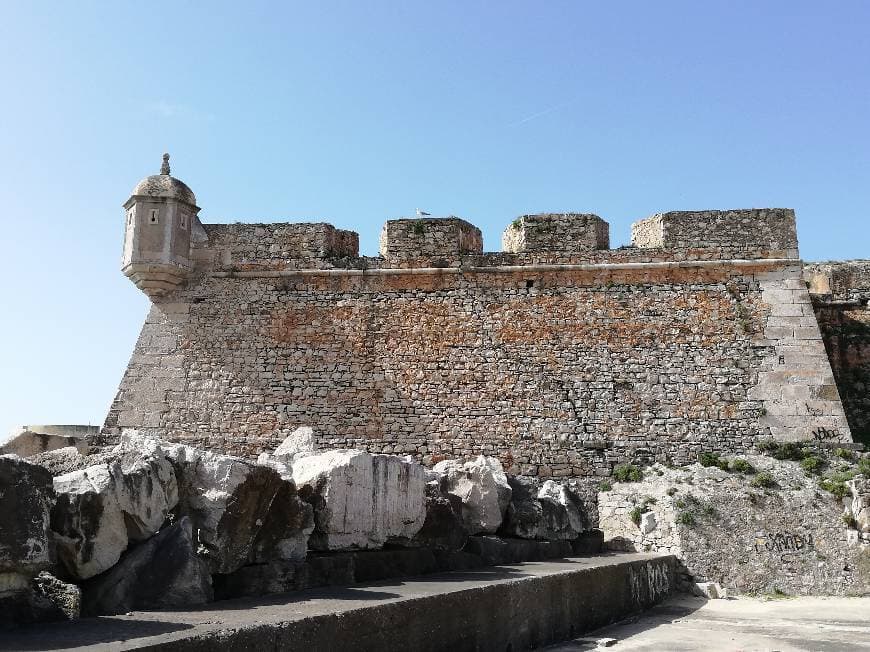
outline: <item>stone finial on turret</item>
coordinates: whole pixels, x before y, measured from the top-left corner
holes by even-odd
[[[162,163],[160,171],[160,175],[170,175],[170,167],[169,162],[170,156],[168,153],[164,153],[162,159]]]

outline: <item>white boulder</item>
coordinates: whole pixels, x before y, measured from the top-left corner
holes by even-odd
[[[502,522],[503,516],[510,502],[512,491],[500,462],[494,457],[479,456],[474,460],[463,463],[453,460],[446,460],[438,463],[432,468],[435,472],[446,476],[446,487],[448,492],[461,500],[461,516],[465,527],[469,534],[494,533]]]
[[[313,428],[307,426],[303,426],[298,428],[288,436],[284,440],[272,454],[274,458],[292,460],[293,457],[301,453],[312,453],[316,451],[316,446]]]
[[[309,542],[311,548],[326,550],[379,547],[392,538],[410,539],[420,530],[425,520],[425,474],[423,468],[415,463],[395,456],[375,455],[355,450],[335,450],[294,458],[292,466],[292,474],[301,495],[313,505],[316,528]]]
[[[121,473],[119,465],[100,464],[55,477],[53,483],[58,499],[52,511],[51,525],[56,534],[57,549],[60,560],[73,577],[80,580],[88,579],[108,569],[116,563],[128,544],[128,534],[123,512],[118,500],[116,482]]]
[[[551,539],[564,539],[571,540],[587,529],[588,525],[582,500],[569,484],[561,484],[551,480],[547,480],[542,485],[538,493],[538,497],[544,509],[544,523],[545,531],[544,538]]]
[[[163,448],[174,467],[179,487],[179,514],[190,517],[203,555],[208,560],[212,573],[229,573],[247,563],[252,557],[266,554],[266,549],[273,543],[298,556],[298,542],[287,542],[295,537],[304,539],[306,526],[310,530],[310,518],[305,515],[306,506],[299,504],[298,521],[277,524],[268,517],[274,501],[287,483],[273,468],[248,462],[240,458],[205,451],[181,444],[169,445],[164,443]],[[265,523],[275,525],[281,532],[271,533],[266,544],[255,546]],[[288,531],[298,523],[302,527],[292,534]],[[295,486],[292,492],[295,498]]]
[[[178,488],[175,473],[158,440],[138,435],[134,432],[125,432],[120,443],[111,453],[116,457],[121,473],[116,479],[116,488],[119,504],[126,517],[128,536],[132,542],[147,539],[159,531],[170,511],[178,504]]]

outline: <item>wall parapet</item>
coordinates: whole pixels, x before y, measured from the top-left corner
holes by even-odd
[[[870,260],[852,260],[846,261],[809,263],[804,266],[804,278],[807,283],[810,293],[816,295],[825,295],[828,299],[836,300],[859,301],[870,298]]]
[[[385,223],[380,236],[380,255],[390,261],[404,261],[426,259],[443,259],[448,262],[457,260],[457,257],[466,254],[478,254],[483,252],[483,242],[481,230],[469,222],[454,216],[443,218],[427,218],[390,220]]]
[[[307,262],[313,265],[318,261],[334,259],[355,258],[359,257],[359,235],[354,231],[338,229],[327,223],[273,223],[203,224],[208,240],[199,247],[214,250],[218,261],[225,265],[252,265],[289,260]]]
[[[708,248],[731,252],[733,256],[747,255],[768,257],[799,258],[794,210],[782,208],[753,209],[689,211],[676,211],[657,214],[632,224],[632,244],[640,248],[662,248],[669,249],[692,248]]]
[[[359,256],[359,234],[324,223],[206,224],[203,229],[207,237],[192,243],[191,258],[199,271],[253,271],[321,269],[384,269],[510,266],[552,264],[611,264],[706,260],[772,259],[791,260],[798,258],[793,211],[789,209],[752,209],[744,210],[661,213],[635,223],[632,228],[633,245],[609,250],[609,224],[597,215],[586,213],[549,213],[519,216],[503,233],[501,252],[484,252],[481,229],[458,217],[388,220],[380,233],[380,256]]]
[[[609,224],[596,214],[570,213],[548,213],[523,215],[514,220],[502,234],[502,249],[506,252],[549,252],[570,253],[580,251],[609,249]]]

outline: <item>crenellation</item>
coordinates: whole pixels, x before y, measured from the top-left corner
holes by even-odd
[[[634,246],[644,248],[685,249],[713,249],[721,251],[724,258],[799,258],[794,212],[791,208],[690,211],[678,211],[656,214],[632,225],[632,242]]]
[[[452,216],[444,218],[426,218],[390,220],[385,223],[380,236],[380,255],[389,262],[406,268],[416,261],[427,260],[434,261],[432,266],[451,266],[457,264],[462,255],[483,253],[483,241],[480,229],[466,221]]]
[[[214,250],[222,266],[243,269],[251,266],[272,264],[278,262],[297,268],[315,268],[324,266],[334,259],[355,259],[359,257],[359,235],[352,231],[337,229],[328,223],[294,223],[246,224],[211,224],[203,225],[208,238],[199,248]]]
[[[602,250],[609,249],[609,224],[597,215],[578,213],[549,213],[543,214],[523,215],[514,220],[505,230],[502,235],[502,251],[513,253],[524,252],[538,252],[573,253],[579,251]]]

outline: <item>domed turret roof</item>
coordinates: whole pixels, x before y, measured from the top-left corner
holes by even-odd
[[[133,196],[140,195],[175,199],[196,206],[196,199],[194,193],[186,184],[170,175],[169,154],[164,154],[160,174],[149,176],[139,182],[131,193]]]

